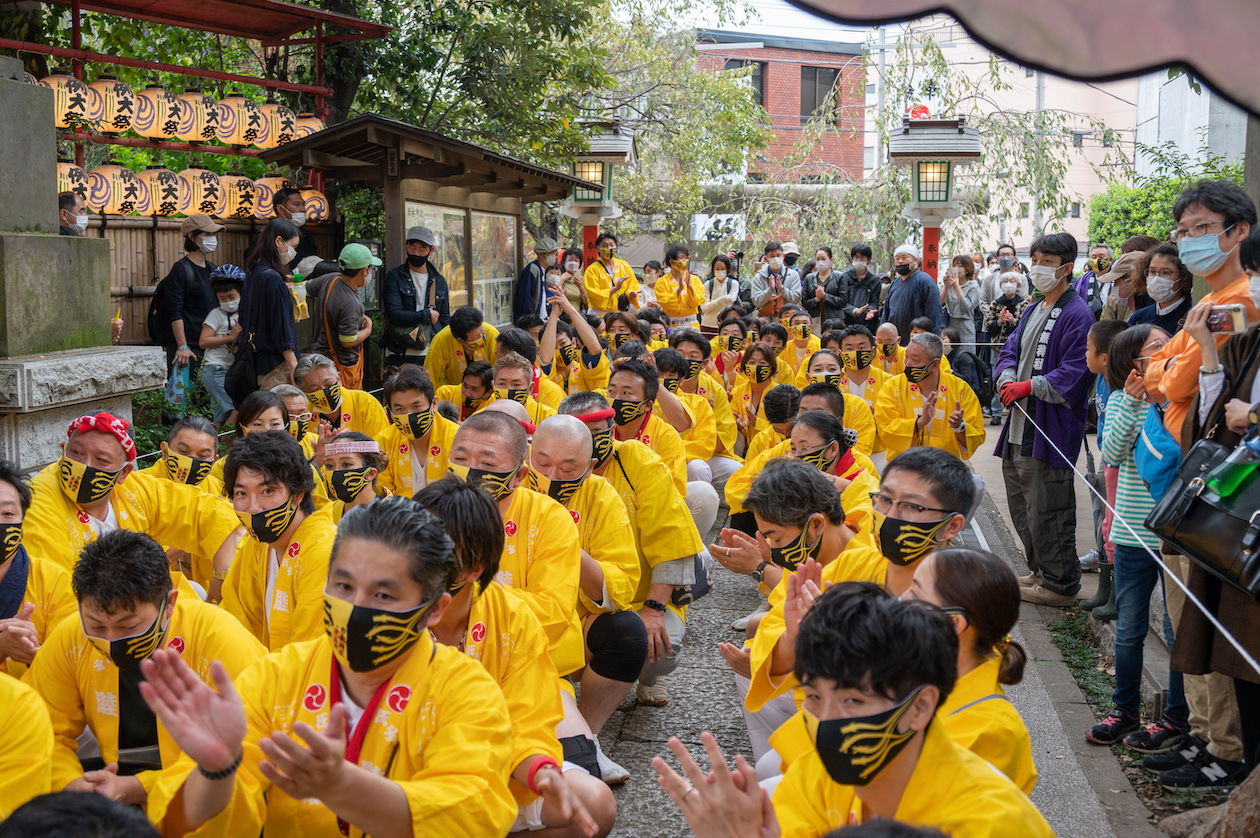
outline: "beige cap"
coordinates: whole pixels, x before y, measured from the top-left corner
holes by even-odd
[[[1145,256],[1145,251],[1133,251],[1120,256],[1113,261],[1107,273],[1097,280],[1101,284],[1106,284],[1127,279],[1133,279],[1136,275],[1136,270]]]
[[[202,214],[194,214],[183,219],[181,226],[181,230],[184,235],[199,231],[211,233],[216,233],[225,229],[224,225],[216,223],[208,215]]]

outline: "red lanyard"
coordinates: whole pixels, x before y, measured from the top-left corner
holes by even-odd
[[[541,376],[541,372],[539,366],[534,366],[532,370],[531,391],[531,397],[537,398],[539,391]]]
[[[652,415],[652,409],[650,406],[643,416],[643,422],[638,432],[635,437],[636,440],[641,441],[643,436],[646,431],[650,419]],[[622,440],[619,429],[614,424],[614,432],[617,440]]]
[[[363,742],[376,714],[377,709],[391,682],[392,678],[379,686],[366,706],[363,713],[354,729],[349,735],[345,758],[354,765],[358,764]],[[330,707],[342,701],[339,670],[335,656],[331,662],[330,689]],[[349,823],[338,817],[338,826],[342,835],[349,836]]]

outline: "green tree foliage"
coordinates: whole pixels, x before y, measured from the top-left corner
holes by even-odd
[[[1148,235],[1163,240],[1175,224],[1171,211],[1180,192],[1200,178],[1232,180],[1241,186],[1243,181],[1243,167],[1241,162],[1231,163],[1222,156],[1211,154],[1205,143],[1194,157],[1181,153],[1174,142],[1170,141],[1156,147],[1139,145],[1136,153],[1149,159],[1153,166],[1152,174],[1135,178],[1132,184],[1117,180],[1110,183],[1105,191],[1092,197],[1090,204],[1089,238],[1091,242],[1104,242],[1116,248],[1127,238],[1137,235]]]

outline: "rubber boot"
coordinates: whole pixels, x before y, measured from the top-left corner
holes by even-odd
[[[1110,571],[1107,575],[1108,600],[1106,604],[1096,608],[1091,612],[1091,616],[1095,619],[1106,622],[1113,621],[1117,618],[1116,597],[1114,584]]]
[[[1100,563],[1098,567],[1099,571],[1099,582],[1097,593],[1092,597],[1081,602],[1079,606],[1082,611],[1089,612],[1106,604],[1111,596],[1113,567],[1110,563]]]

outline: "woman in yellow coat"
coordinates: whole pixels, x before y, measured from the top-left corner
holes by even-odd
[[[929,553],[917,566],[909,595],[949,611],[959,638],[958,677],[953,690],[937,711],[938,720],[954,742],[988,761],[1030,795],[1037,779],[1029,734],[1019,713],[1006,697],[1003,686],[1021,682],[1026,659],[1025,650],[1007,637],[1019,619],[1019,588],[1010,566],[992,553],[968,548],[946,548]]]
[[[670,327],[675,329],[690,326],[699,326],[699,306],[706,301],[701,279],[689,270],[689,251],[685,246],[675,245],[669,248],[666,254],[666,265],[670,269],[655,282],[655,293],[657,301],[670,321]]]
[[[428,628],[437,623],[452,600],[447,590],[456,573],[450,541],[437,518],[408,499],[388,498],[351,512],[343,520],[323,599],[324,635],[266,656],[231,682],[220,667],[214,669],[215,688],[192,682],[181,658],[160,651],[145,669],[144,696],[184,748],[186,757],[151,796],[149,815],[165,835],[179,835],[199,826],[205,836],[252,836],[264,831],[269,838],[328,838],[391,834],[503,836],[516,818],[518,808],[508,787],[513,724],[500,688],[483,666],[456,647],[436,643]],[[535,787],[554,766],[531,766]]]
[[[762,404],[762,398],[767,390],[775,385],[773,379],[778,362],[772,349],[766,343],[756,342],[748,345],[743,352],[740,367],[744,380],[735,386],[731,393],[730,404],[740,435],[744,442],[742,448],[746,450],[747,446],[757,434],[769,427]]]
[[[330,553],[337,527],[329,515],[316,515],[312,496],[315,481],[298,444],[284,431],[252,433],[238,441],[226,458],[225,483],[235,509],[248,534],[241,542],[224,584],[223,608],[234,616],[272,652],[288,644],[319,636],[323,617],[322,593]]]
[[[616,257],[618,242],[613,234],[601,231],[596,242],[597,259],[588,265],[584,274],[583,281],[588,301],[588,309],[591,314],[599,316],[618,311],[618,298],[624,294],[630,299],[631,305],[635,307],[640,285],[629,263]]]
[[[906,371],[885,381],[876,403],[875,421],[887,450],[887,460],[891,463],[897,455],[911,447],[924,446],[939,448],[965,460],[970,458],[984,442],[986,434],[981,408],[972,388],[963,380],[941,370],[942,345],[938,337],[929,333],[914,336],[906,350]]]

